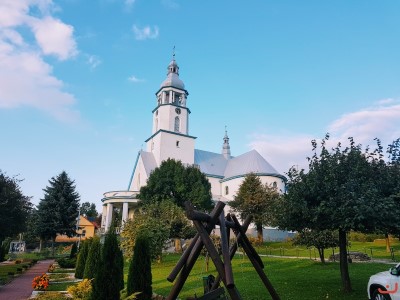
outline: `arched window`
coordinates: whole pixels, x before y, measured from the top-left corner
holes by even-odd
[[[178,116],[176,116],[175,119],[174,131],[177,132],[179,132],[180,128],[180,120]]]
[[[156,118],[155,121],[155,131],[159,130],[158,129],[158,118]]]
[[[272,187],[276,189],[277,187],[277,182],[275,182],[277,181],[273,182]]]
[[[228,195],[229,193],[229,187],[227,186],[225,186],[225,194]]]

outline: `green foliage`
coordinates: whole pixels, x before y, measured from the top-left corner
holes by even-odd
[[[170,200],[179,206],[184,208],[184,202],[189,201],[194,204],[198,210],[209,210],[212,208],[211,193],[211,186],[205,175],[197,168],[192,166],[186,167],[179,161],[169,159],[162,162],[161,165],[152,172],[145,186],[141,188],[139,196],[143,203],[156,202],[160,202],[166,200]]]
[[[382,234],[367,234],[359,232],[351,231],[348,235],[349,242],[350,241],[365,242],[374,242],[374,240],[379,239],[383,239],[386,237]]]
[[[76,258],[60,258],[56,260],[60,267],[63,268],[75,268],[76,264]]]
[[[87,202],[85,202],[81,204],[80,210],[80,214],[85,216],[86,217],[94,217],[94,218],[98,216],[98,213],[96,209],[96,205],[93,203]]]
[[[84,280],[80,282],[76,285],[71,285],[73,286],[68,287],[67,291],[73,296],[73,299],[80,300],[90,300],[92,295],[92,285],[91,280],[87,279],[84,279]]]
[[[141,292],[136,297],[137,299],[144,300],[150,300],[152,295],[152,279],[151,266],[150,247],[149,242],[147,237],[140,234],[137,238],[132,260],[130,264],[129,269],[127,287],[127,296],[131,295],[136,292]]]
[[[112,226],[106,235],[103,247],[101,253],[100,265],[93,281],[93,285],[92,300],[118,300],[120,296],[121,284],[121,278],[123,278],[123,271],[121,268],[121,257],[122,253],[118,245],[117,236],[116,236],[114,227]]]
[[[333,232],[329,230],[321,230],[323,231],[316,230],[312,230],[304,229],[297,234],[293,240],[293,245],[304,245],[307,247],[314,247],[318,250],[321,262],[325,264],[324,249],[333,247],[337,247],[339,244],[338,235]]]
[[[149,203],[143,206],[133,220],[129,220],[125,225],[121,236],[123,237],[121,245],[127,257],[130,258],[133,252],[136,238],[140,233],[144,233],[150,240],[150,250],[152,259],[160,256],[166,240],[176,238],[192,238],[195,234],[195,230],[189,220],[187,219],[183,210],[171,201],[165,200],[160,202]]]
[[[76,190],[74,183],[69,177],[67,173],[63,171],[56,177],[52,177],[49,181],[49,185],[44,190],[44,198],[40,200],[38,207],[38,217],[37,230],[41,238],[49,238],[54,240],[57,234],[64,234],[70,237],[76,234],[76,222],[78,215],[79,199],[80,197]]]
[[[84,278],[84,272],[87,259],[89,251],[91,246],[92,238],[91,239],[83,240],[85,241],[81,242],[81,247],[80,247],[77,259],[75,274],[75,277],[80,279]]]
[[[240,213],[241,218],[244,219],[248,216],[251,215],[257,228],[258,238],[262,241],[263,237],[262,232],[262,226],[270,223],[271,219],[270,213],[272,204],[279,198],[279,194],[276,189],[262,184],[260,178],[253,173],[249,173],[245,178],[239,188],[239,190],[234,200],[230,202],[230,206],[236,211]]]
[[[95,277],[95,273],[96,274],[99,267],[100,256],[101,254],[101,249],[100,238],[96,236],[97,237],[94,237],[89,250],[85,265],[84,271],[83,278],[91,279]]]
[[[0,245],[4,238],[12,236],[22,232],[26,229],[26,224],[32,205],[30,201],[30,197],[24,196],[19,185],[22,180],[15,177],[9,177],[0,170]]]
[[[71,248],[70,256],[69,256],[72,260],[72,258],[76,258],[78,251],[77,244],[75,243],[74,242]]]

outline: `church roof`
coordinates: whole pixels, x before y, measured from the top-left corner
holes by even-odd
[[[199,165],[201,171],[208,175],[212,175],[220,177],[223,177],[228,161],[222,154],[201,150],[195,149],[194,162],[195,164]]]
[[[144,151],[142,150],[140,153],[140,154],[142,158],[143,164],[145,168],[147,176],[150,176],[150,174],[157,166],[156,160],[155,159],[153,153]]]
[[[239,156],[230,159],[225,170],[224,175],[225,179],[237,176],[242,176],[251,173],[262,174],[275,175],[280,175],[256,150],[252,150]]]
[[[167,77],[162,83],[160,87],[160,88],[172,86],[183,90],[185,89],[183,81],[179,78],[179,68],[175,60],[176,59],[173,59],[168,66],[168,70]]]

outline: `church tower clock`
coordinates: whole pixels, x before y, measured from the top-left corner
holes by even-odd
[[[153,153],[155,159],[158,167],[162,161],[170,158],[182,161],[183,164],[194,164],[194,155],[195,137],[189,135],[189,117],[190,111],[187,105],[187,98],[189,94],[185,88],[184,84],[179,77],[179,67],[176,62],[174,53],[172,60],[168,66],[167,73],[167,77],[162,83],[160,88],[156,93],[156,108],[152,111],[153,115],[153,124],[152,135],[146,140],[147,146],[147,151]]]

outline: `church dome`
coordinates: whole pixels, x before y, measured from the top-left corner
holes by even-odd
[[[179,67],[176,62],[174,58],[168,66],[168,70],[167,77],[162,83],[160,87],[160,88],[172,86],[180,89],[184,89],[184,85],[183,81],[179,78]]]

